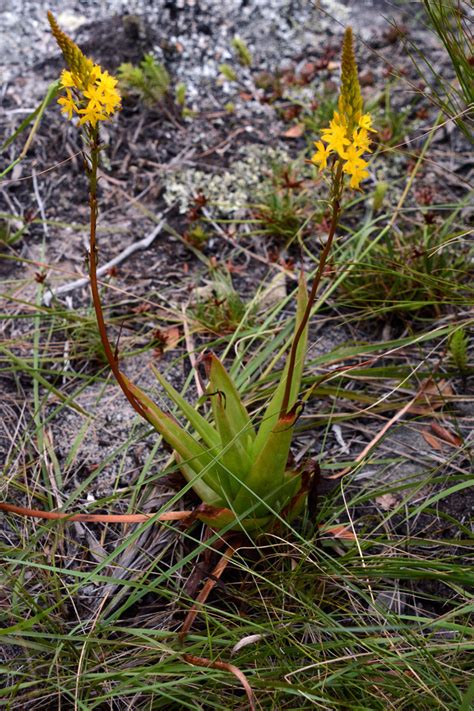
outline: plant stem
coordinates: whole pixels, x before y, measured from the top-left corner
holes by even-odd
[[[330,227],[326,243],[321,254],[317,270],[308,299],[307,305],[300,324],[293,340],[290,353],[288,371],[280,413],[281,418],[287,414],[296,359],[298,345],[310,317],[312,307],[314,303],[324,270],[332,245],[338,224],[340,212],[340,202],[343,184],[342,177],[342,161],[339,159],[335,170],[332,187],[331,208],[332,215]]]
[[[119,367],[118,360],[109,341],[101,302],[97,276],[97,254],[96,229],[98,209],[97,198],[97,173],[99,157],[99,134],[98,127],[90,129],[89,139],[90,143],[90,159],[91,163],[88,169],[89,183],[90,229],[89,277],[93,303],[95,311],[99,333],[107,360],[120,387],[132,406],[138,414],[147,419],[145,411],[141,404],[129,389],[127,384],[123,377]]]

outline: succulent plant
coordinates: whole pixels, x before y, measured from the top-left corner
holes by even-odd
[[[213,424],[209,422],[154,368],[156,377],[168,396],[175,404],[194,430],[194,434],[190,433],[156,405],[141,389],[126,379],[126,387],[141,406],[143,415],[173,449],[181,471],[203,503],[196,511],[197,518],[216,529],[260,531],[268,528],[280,518],[291,519],[300,511],[305,501],[307,486],[306,478],[301,471],[288,466],[293,429],[301,409],[298,398],[307,339],[307,327],[299,341],[292,378],[288,373],[289,363],[283,369],[279,383],[256,429],[230,375],[219,360],[212,352],[200,358],[206,368],[209,381],[207,391],[212,406]],[[299,286],[295,334],[300,325],[307,305],[306,283],[301,277]],[[291,377],[290,407],[282,408],[287,377]]]

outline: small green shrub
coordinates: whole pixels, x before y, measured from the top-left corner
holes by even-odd
[[[120,65],[118,72],[119,84],[122,92],[126,95],[133,95],[137,96],[148,105],[151,105],[163,102],[169,95],[171,82],[169,74],[164,66],[156,61],[151,54],[146,54],[140,64],[136,66],[129,63],[124,63]]]
[[[240,37],[236,36],[232,40],[231,44],[237,55],[237,59],[242,66],[250,67],[252,64],[252,56],[248,47],[244,41]]]
[[[191,309],[191,315],[201,326],[213,333],[221,335],[235,331],[245,318],[247,325],[251,325],[254,320],[254,310],[249,310],[247,305],[234,288],[230,279],[226,275],[216,274],[210,288],[200,294],[195,304]]]
[[[465,303],[469,289],[467,256],[459,246],[451,244],[450,237],[435,225],[425,225],[401,235],[390,233],[384,242],[376,243],[363,260],[352,264],[349,271],[340,288],[340,300],[346,305],[367,310],[371,315],[384,317],[387,313],[397,316],[404,314],[431,315],[439,314],[448,304]],[[339,267],[348,268],[345,260]]]
[[[462,376],[466,375],[468,368],[468,356],[469,338],[465,328],[458,328],[451,336],[449,340],[449,353],[457,369]]]

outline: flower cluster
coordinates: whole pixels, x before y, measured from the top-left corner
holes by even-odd
[[[337,154],[344,161],[343,172],[351,176],[350,183],[351,188],[358,189],[361,181],[368,176],[367,168],[368,164],[362,157],[363,153],[370,152],[370,144],[369,131],[373,131],[371,121],[371,117],[368,113],[358,117],[356,126],[350,131],[347,117],[336,111],[328,129],[322,129],[322,141],[315,142],[316,152],[311,159],[321,170],[327,167],[328,157],[333,153]],[[327,144],[325,147],[323,141]]]
[[[120,106],[121,97],[116,87],[117,81],[106,71],[102,71],[99,66],[93,64],[86,81],[76,74],[67,70],[63,71],[61,77],[61,87],[66,90],[66,95],[58,99],[58,103],[62,106],[61,110],[70,120],[75,113],[80,116],[79,124],[90,123],[94,128],[98,121],[108,120]]]
[[[335,112],[328,128],[322,130],[322,140],[315,142],[317,151],[312,157],[311,161],[319,166],[320,171],[327,167],[327,159],[333,152],[344,162],[342,171],[350,176],[350,188],[359,189],[360,182],[368,176],[367,168],[368,164],[361,156],[366,152],[370,152],[370,145],[369,132],[374,131],[370,114],[362,114],[362,100],[353,45],[352,32],[350,26],[345,32],[342,51],[341,92],[338,102],[338,111]]]
[[[57,100],[62,107],[61,111],[66,114],[68,118],[72,119],[74,115],[78,115],[80,124],[90,124],[94,129],[98,122],[110,119],[114,112],[120,108],[121,97],[116,87],[118,81],[86,57],[75,43],[59,28],[53,15],[49,11],[48,16],[53,34],[63,54],[68,69],[62,72],[60,83],[66,94]]]

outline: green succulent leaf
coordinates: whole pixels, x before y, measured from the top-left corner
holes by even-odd
[[[162,411],[143,391],[123,376],[131,392],[137,399],[144,409],[148,421],[163,437],[168,444],[173,448],[187,468],[194,472],[193,487],[199,496],[198,487],[199,479],[196,479],[196,475],[201,476],[204,483],[217,494],[221,494],[223,485],[226,481],[223,470],[212,451],[205,448],[198,442],[171,417]]]
[[[286,383],[288,377],[289,359],[287,360],[278,385],[267,407],[262,419],[253,447],[254,458],[258,457],[262,450],[266,445],[268,438],[280,418],[280,414]],[[308,327],[306,327],[302,336],[299,342],[296,354],[296,359],[290,394],[290,407],[292,407],[298,398],[301,382],[307,345]],[[296,335],[302,320],[308,301],[308,297],[305,278],[303,274],[300,274],[297,301],[297,310],[294,333]]]
[[[170,398],[180,410],[184,416],[190,423],[208,447],[212,449],[219,447],[220,443],[220,439],[219,434],[212,425],[185,400],[181,395],[163,376],[152,364],[151,368],[157,379]]]
[[[256,508],[256,515],[264,515],[268,510],[268,506],[274,507],[277,502],[287,503],[296,492],[297,482],[293,477],[286,477],[289,455],[294,426],[300,410],[299,406],[295,406],[292,411],[279,418],[274,428],[270,431],[264,444],[259,453],[255,457],[249,473],[245,480],[245,484],[235,498],[234,503],[235,510],[240,511],[244,510],[257,500],[261,499],[261,505]]]
[[[223,507],[204,505],[200,505],[196,512],[197,518],[212,528],[219,530],[225,527],[229,527],[233,530],[244,530],[248,532],[267,529],[273,520],[273,516],[256,517],[252,516],[241,519],[229,508]]]
[[[220,415],[223,409],[217,404],[219,395],[226,401],[222,404],[225,409],[228,425],[231,429],[232,437],[239,440],[247,451],[250,451],[250,447],[255,438],[255,431],[247,411],[231,378],[218,358],[210,352],[202,358],[207,370],[209,381],[208,392],[210,396],[217,428],[220,433]]]
[[[217,507],[221,507],[225,506],[227,502],[224,497],[223,497],[212,488],[205,483],[204,478],[199,476],[192,467],[184,461],[175,450],[175,458],[180,470],[188,483],[190,483],[195,492],[200,499],[208,505]]]
[[[217,391],[212,398],[212,407],[215,420],[221,439],[221,455],[219,460],[226,472],[227,476],[227,487],[234,497],[241,488],[241,482],[245,480],[252,464],[250,449],[251,451],[251,443],[246,446],[241,433],[236,433],[234,423],[232,422],[226,407],[227,400],[227,396],[225,392]]]

